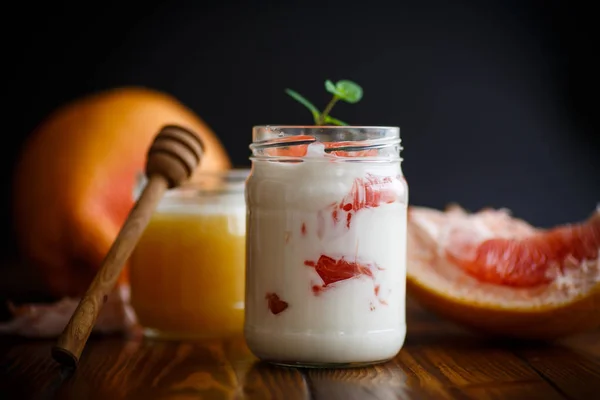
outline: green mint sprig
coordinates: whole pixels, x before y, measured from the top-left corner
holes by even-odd
[[[329,115],[335,104],[340,100],[353,104],[358,102],[362,99],[363,93],[363,89],[357,84],[349,80],[341,80],[334,84],[331,80],[325,80],[325,87],[326,91],[334,95],[323,111],[321,112],[309,101],[304,97],[295,91],[290,89],[285,89],[285,92],[294,99],[306,107],[312,113],[315,125],[332,124],[334,125],[347,126],[348,124],[340,120]]]

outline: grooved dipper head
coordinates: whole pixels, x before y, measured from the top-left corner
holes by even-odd
[[[146,167],[146,175],[149,177],[153,175],[160,175],[166,178],[169,183],[169,188],[175,187],[186,181],[193,173],[200,162],[203,151],[203,145],[201,140],[198,135],[182,127],[174,125],[168,125],[163,127],[159,133],[155,138],[148,152]]]

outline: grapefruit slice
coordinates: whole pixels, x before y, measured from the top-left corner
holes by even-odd
[[[485,209],[475,213],[469,213],[454,204],[443,211],[422,207],[409,207],[407,286],[409,294],[430,310],[470,329],[494,335],[531,339],[554,339],[600,327],[600,208],[584,222],[560,226],[546,230],[533,227],[525,221],[512,217],[507,210]]]

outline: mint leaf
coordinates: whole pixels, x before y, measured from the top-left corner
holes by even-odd
[[[326,79],[325,84],[326,91],[335,95],[337,95],[337,91],[336,86],[332,81]]]
[[[340,99],[345,101],[349,103],[355,103],[359,102],[362,98],[363,94],[363,89],[357,84],[349,80],[341,80],[336,83],[335,88],[335,93]]]
[[[341,80],[334,84],[331,80],[325,80],[325,88],[327,92],[333,94],[333,96],[323,111],[321,112],[309,101],[301,95],[293,90],[289,89],[284,89],[287,94],[310,110],[316,125],[329,124],[344,126],[348,126],[348,124],[340,120],[330,116],[329,114],[336,103],[340,100],[342,100],[348,103],[357,103],[363,98],[363,89],[359,85],[352,81],[348,80]]]

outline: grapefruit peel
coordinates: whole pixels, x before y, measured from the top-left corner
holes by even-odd
[[[457,264],[449,254],[460,254],[470,249],[473,245],[494,238],[524,239],[542,234],[546,231],[535,227],[522,220],[512,217],[507,209],[486,209],[471,214],[455,204],[443,211],[415,206],[409,208],[407,285],[408,293],[428,309],[470,329],[496,336],[504,336],[529,339],[555,339],[600,327],[600,258],[580,261],[578,268],[564,268],[547,282],[531,286],[519,287],[481,281]],[[599,208],[588,221],[600,218]]]

